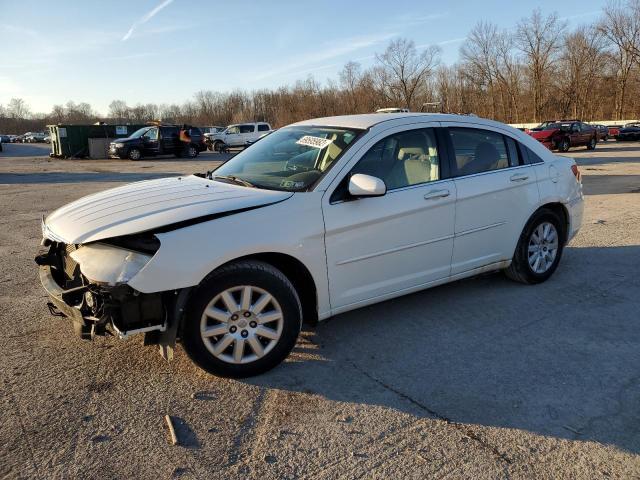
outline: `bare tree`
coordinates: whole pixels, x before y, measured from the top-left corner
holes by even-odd
[[[382,55],[375,55],[380,65],[378,76],[381,86],[390,93],[389,97],[401,99],[405,107],[410,109],[416,106],[416,93],[425,86],[427,80],[439,62],[440,48],[436,46],[428,46],[419,53],[418,52],[413,41],[405,39],[397,39],[392,41]]]
[[[623,119],[630,75],[635,64],[640,62],[640,0],[630,0],[623,4],[618,1],[609,3],[604,10],[604,17],[597,27],[611,44],[611,56],[616,66],[616,86],[615,109],[616,119]]]
[[[461,59],[466,65],[465,71],[488,96],[491,101],[491,109],[490,116],[496,119],[497,113],[495,83],[499,74],[498,69],[498,31],[496,25],[488,22],[481,21],[474,26],[460,50]]]
[[[523,19],[518,23],[515,37],[516,43],[525,56],[533,90],[533,121],[542,121],[544,104],[547,97],[545,93],[546,82],[551,75],[553,64],[562,45],[562,37],[566,24],[560,21],[556,13],[543,17],[540,9],[536,9],[529,18]]]
[[[347,97],[348,113],[356,113],[358,110],[358,93],[360,82],[362,78],[361,67],[360,63],[349,61],[339,73],[340,86],[345,93]]]
[[[129,119],[129,108],[124,100],[113,100],[109,105],[109,116],[115,119],[120,122],[123,122]]]
[[[604,39],[596,28],[581,27],[566,36],[563,47],[563,52],[560,59],[562,67],[560,78],[561,82],[562,98],[560,102],[562,106],[562,116],[571,116],[577,118],[589,119],[593,114],[593,108],[594,100],[600,101],[595,94],[598,87],[598,77],[604,61],[603,55],[604,45]]]
[[[9,102],[6,108],[7,116],[14,119],[23,119],[27,118],[30,114],[30,110],[28,106],[25,101],[21,98],[12,98]]]

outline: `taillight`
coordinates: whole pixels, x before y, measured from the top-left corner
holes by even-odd
[[[574,164],[571,166],[571,170],[575,177],[577,181],[581,182],[581,174],[576,164]]]

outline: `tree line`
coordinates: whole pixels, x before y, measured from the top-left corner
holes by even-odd
[[[245,121],[267,121],[278,127],[303,119],[323,116],[371,112],[383,107],[403,107],[415,111],[470,113],[508,123],[538,122],[545,119],[574,117],[584,120],[618,120],[640,117],[640,0],[614,0],[607,4],[594,22],[571,29],[556,13],[545,15],[538,8],[510,30],[501,30],[493,22],[481,21],[474,26],[461,46],[457,64],[445,65],[440,61],[441,50],[437,45],[418,49],[412,40],[401,38],[392,40],[383,52],[376,54],[372,67],[364,68],[357,62],[347,62],[336,77],[322,83],[312,76],[280,88],[230,92],[200,91],[183,104],[139,104],[131,106],[121,99],[111,102],[107,116],[100,115],[87,103],[68,102],[64,105],[55,105],[49,114],[33,114],[23,99],[15,98],[5,105],[0,105],[0,133],[21,133],[28,130],[42,130],[46,124],[67,123],[91,123],[99,120],[117,123],[142,123],[153,120],[200,125],[224,125]]]

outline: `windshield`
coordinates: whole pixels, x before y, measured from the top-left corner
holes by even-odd
[[[144,135],[151,127],[145,127],[135,131],[132,135],[131,133],[130,138],[138,138]]]
[[[220,176],[231,177],[260,188],[290,191],[303,191],[309,189],[340,157],[353,142],[360,132],[359,130],[325,127],[311,127],[301,126],[281,129],[262,138],[253,145],[237,155],[213,172],[213,180]]]

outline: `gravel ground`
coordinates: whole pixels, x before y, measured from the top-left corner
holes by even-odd
[[[568,153],[580,163],[587,195],[584,227],[568,248],[553,279],[539,286],[519,286],[497,273],[455,283],[344,314],[303,332],[295,351],[282,366],[258,378],[240,381],[215,378],[195,368],[179,347],[174,362],[166,363],[153,347],[143,347],[141,337],[122,342],[111,337],[87,343],[73,337],[68,321],[50,316],[33,259],[40,241],[40,216],[77,197],[129,181],[207,170],[222,156],[207,153],[197,161],[50,161],[43,146],[7,145],[0,157],[0,252],[4,267],[0,275],[0,349],[3,353],[0,404],[0,477],[9,478],[372,478],[639,478],[640,468],[640,145],[607,143],[590,152],[580,149]],[[181,445],[171,447],[162,416],[171,414]]]

